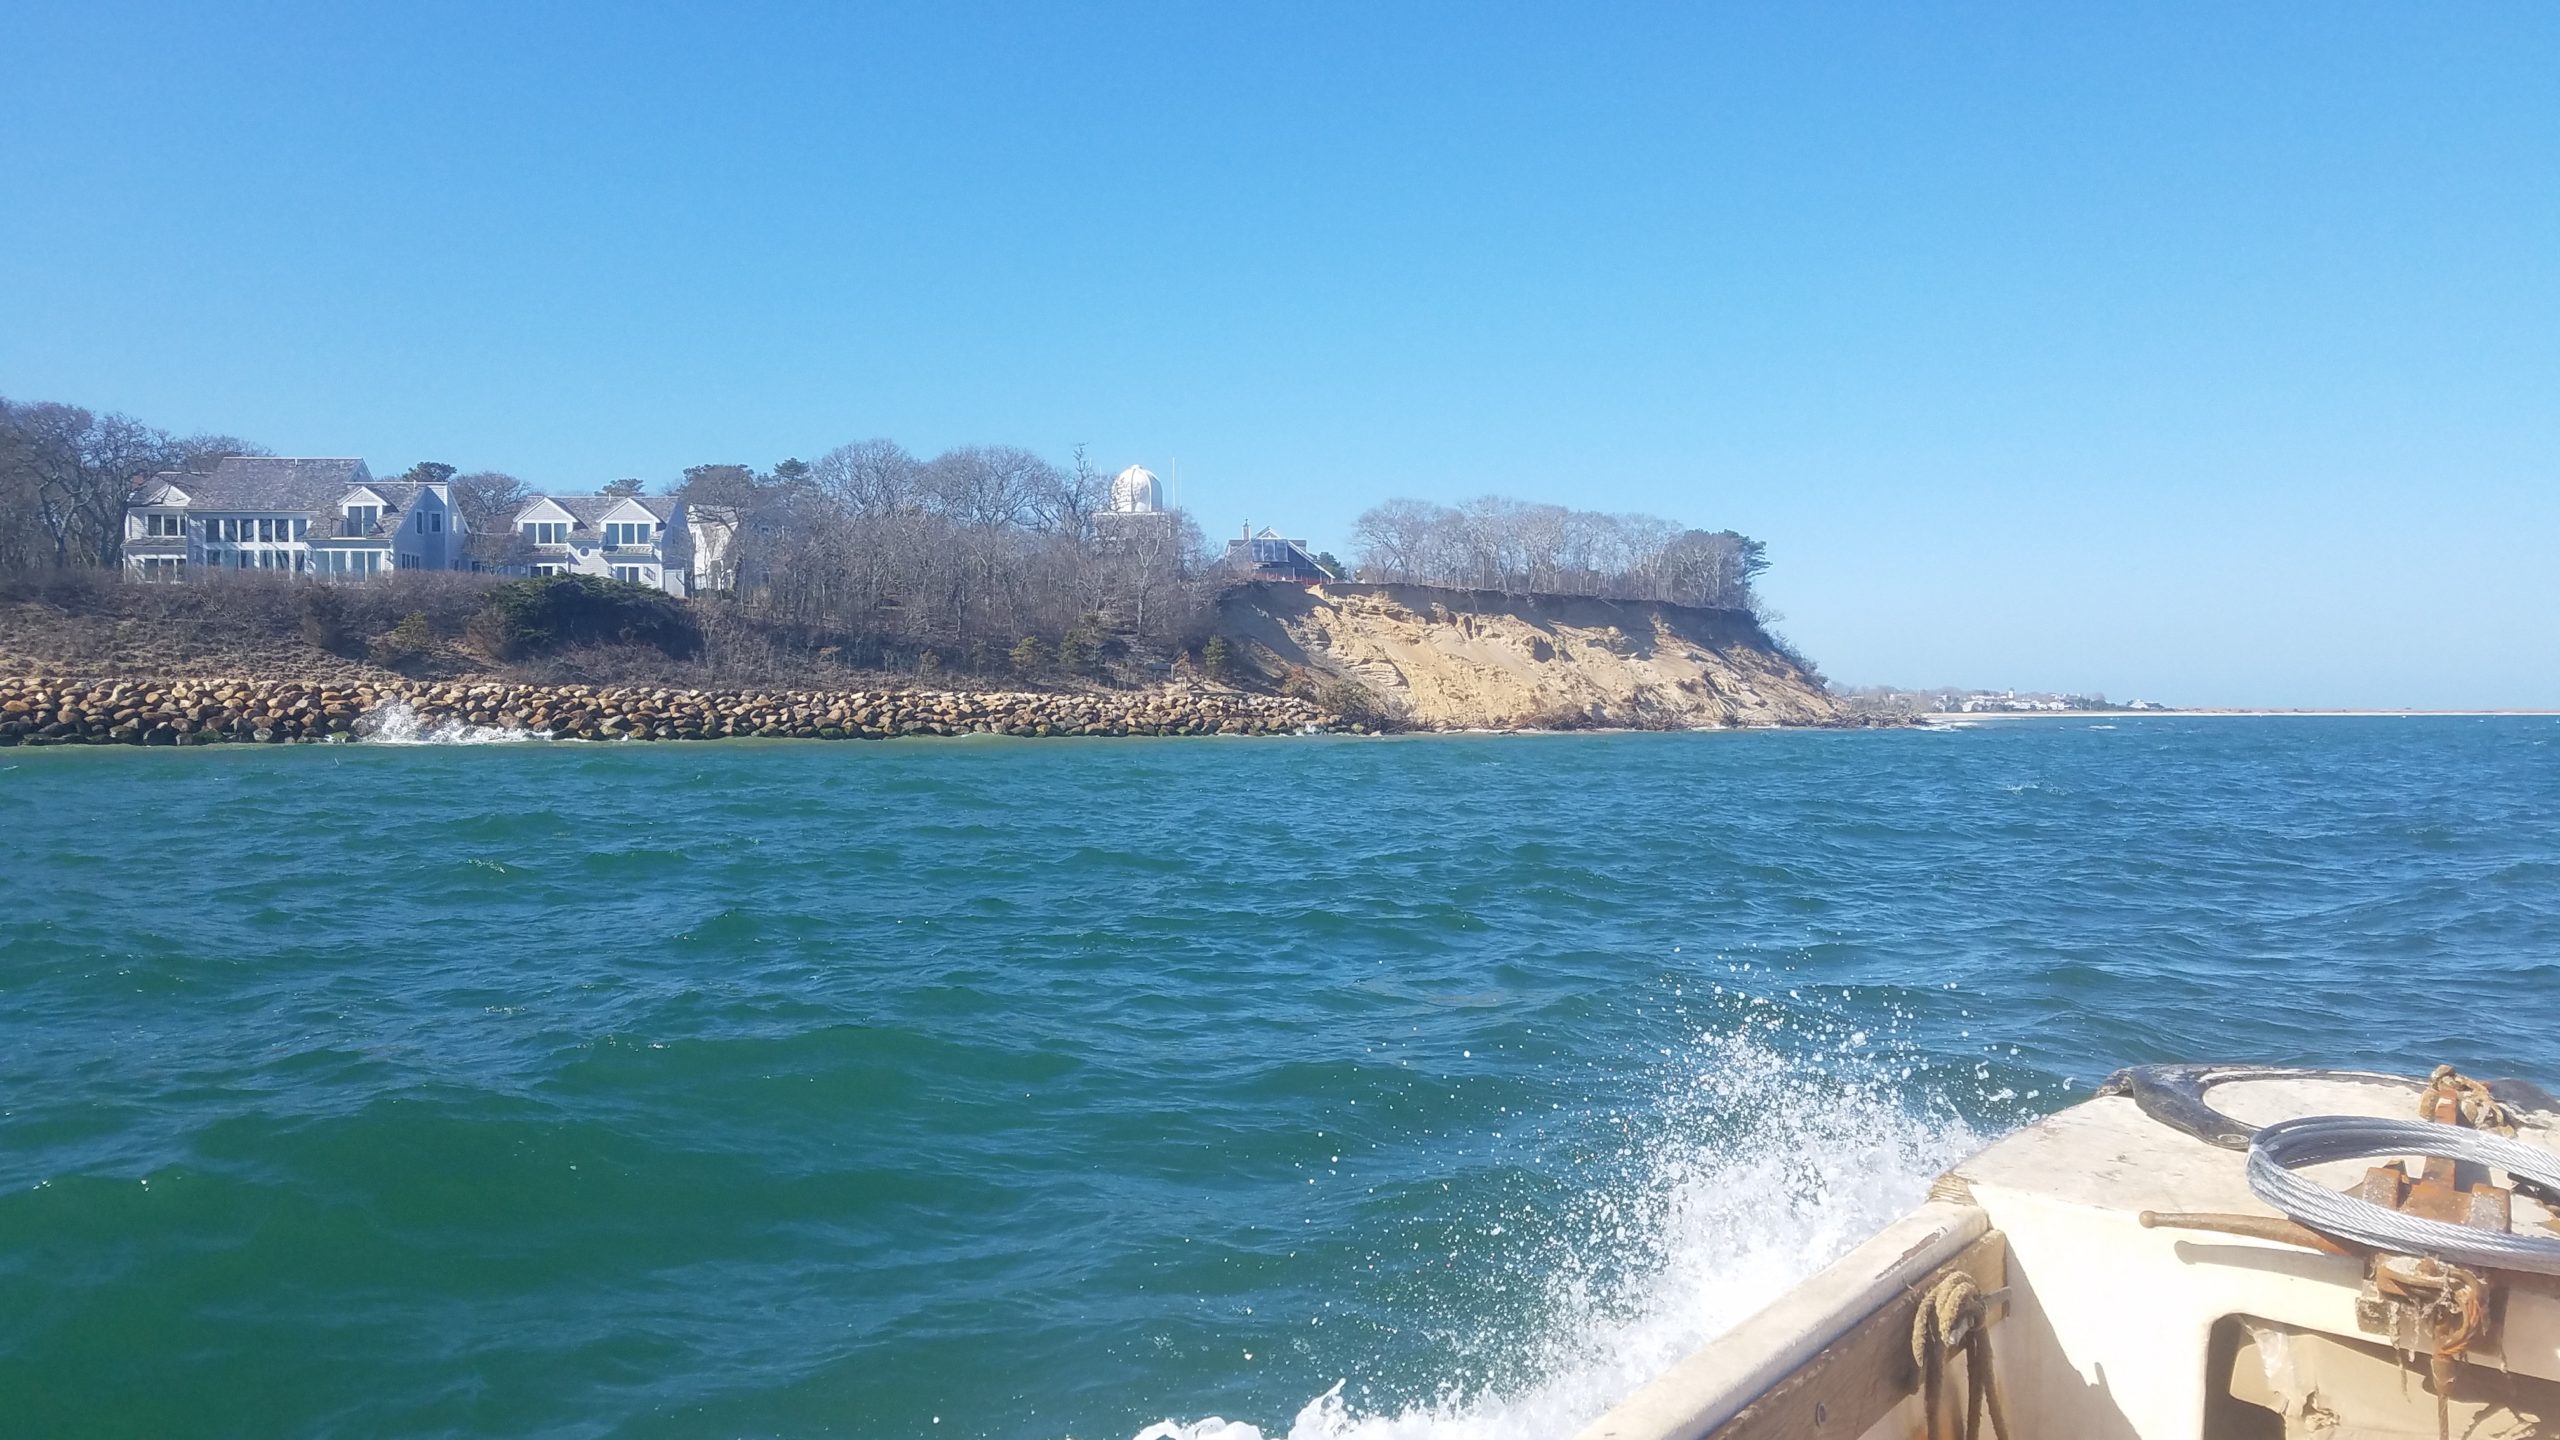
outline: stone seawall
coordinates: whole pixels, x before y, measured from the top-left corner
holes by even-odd
[[[0,676],[0,745],[290,743],[362,738],[383,712],[404,708],[419,726],[463,725],[573,739],[697,740],[736,737],[855,739],[982,734],[1022,736],[1267,735],[1355,729],[1300,699],[1181,689],[1073,694],[919,690],[847,691],[763,690],[710,691],[639,687],[551,686],[494,682],[386,683],[224,679],[88,681]]]

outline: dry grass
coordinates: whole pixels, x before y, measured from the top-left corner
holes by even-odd
[[[638,685],[704,689],[747,686],[811,689],[876,688],[923,683],[1071,692],[1137,688],[1160,683],[1173,673],[1177,657],[1104,643],[1090,666],[1076,673],[1016,674],[1005,653],[882,652],[851,637],[777,621],[727,600],[686,602],[703,638],[700,656],[679,660],[650,645],[583,645],[502,662],[476,651],[465,637],[496,577],[438,572],[401,573],[359,583],[323,584],[287,575],[233,574],[177,585],[138,583],[97,569],[0,574],[0,670],[143,676],[230,675],[283,678],[489,678],[552,684]]]

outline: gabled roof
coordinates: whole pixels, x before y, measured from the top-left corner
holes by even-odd
[[[423,487],[415,483],[377,483],[370,488],[383,495],[387,506],[375,529],[375,535],[397,535]]]
[[[1310,572],[1330,576],[1333,572],[1317,560],[1303,541],[1280,535],[1274,528],[1266,527],[1258,533],[1226,541],[1227,563],[1258,571],[1279,571],[1295,576]]]
[[[162,484],[175,485],[189,497],[190,506],[219,510],[310,511],[333,510],[340,496],[352,487],[373,481],[364,461],[356,458],[305,458],[232,456],[222,459],[207,473],[166,472],[154,478]]]
[[[518,514],[518,520],[535,505],[547,502],[568,513],[579,527],[593,529],[600,527],[607,515],[627,502],[637,504],[660,522],[670,520],[678,504],[676,497],[667,495],[622,496],[618,495],[539,495],[532,498]]]
[[[368,478],[349,488],[324,508],[329,512],[307,537],[312,542],[341,541],[387,541],[399,533],[418,497],[428,487],[414,482],[385,482]],[[359,536],[340,533],[344,508],[348,503],[369,504],[378,501],[382,508],[370,529]]]

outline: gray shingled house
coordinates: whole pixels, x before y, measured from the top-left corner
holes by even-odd
[[[686,506],[669,495],[547,495],[534,497],[515,515],[514,526],[530,545],[529,566],[532,574],[587,574],[651,586],[680,597],[693,593],[693,550]]]
[[[177,580],[215,570],[259,571],[355,578],[411,569],[467,569],[466,526],[445,482],[377,481],[360,458],[227,457],[205,473],[165,472],[145,483],[128,504],[124,552],[129,573],[149,579]]]

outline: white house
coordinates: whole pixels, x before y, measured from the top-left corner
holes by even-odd
[[[690,578],[693,594],[752,591],[767,582],[772,540],[780,533],[781,519],[773,509],[744,510],[732,505],[687,505],[685,519],[691,550]]]
[[[346,577],[415,569],[467,569],[466,524],[445,482],[377,481],[360,458],[238,457],[223,458],[207,473],[165,472],[145,483],[127,504],[124,551],[127,572],[147,579],[176,580],[214,570],[251,570]]]
[[[514,526],[530,545],[529,568],[534,575],[585,574],[646,585],[680,596],[689,594],[693,558],[684,505],[674,497],[662,495],[536,496],[515,515]]]

